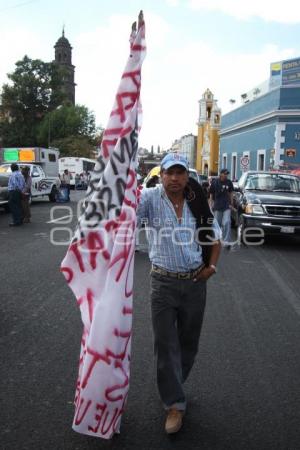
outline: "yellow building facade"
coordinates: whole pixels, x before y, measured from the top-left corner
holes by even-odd
[[[196,170],[202,174],[209,175],[218,175],[219,155],[219,133],[221,122],[221,111],[211,91],[208,88],[203,95],[201,100],[199,100],[199,111],[198,126],[197,143]]]

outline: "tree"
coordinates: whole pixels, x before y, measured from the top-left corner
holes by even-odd
[[[95,118],[93,113],[89,111],[87,107],[80,105],[72,106],[74,105],[63,105],[45,115],[38,127],[37,132],[37,141],[40,146],[53,146],[53,142],[67,138],[76,137],[86,137],[93,144],[96,130],[95,123]]]
[[[95,144],[92,140],[85,136],[71,136],[65,138],[54,140],[52,146],[60,150],[60,157],[65,156],[74,156],[91,158],[95,159],[95,148],[96,148]]]
[[[3,146],[32,146],[37,144],[37,129],[47,112],[50,112],[66,101],[66,95],[62,90],[64,71],[54,63],[46,63],[38,59],[33,60],[26,56],[16,63],[16,68],[13,73],[7,74],[11,84],[3,84],[1,98],[1,106],[2,118],[0,124],[0,133],[2,136]]]

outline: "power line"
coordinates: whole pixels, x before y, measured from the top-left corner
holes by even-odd
[[[15,9],[19,7],[25,6],[25,5],[39,1],[41,0],[27,0],[29,1],[24,2],[11,6],[10,6],[0,9],[0,12],[6,11],[11,9]]]

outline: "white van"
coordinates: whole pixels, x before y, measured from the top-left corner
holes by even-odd
[[[63,157],[59,159],[59,173],[62,177],[63,172],[67,169],[71,176],[70,185],[75,187],[75,178],[76,174],[81,175],[81,174],[86,175],[89,173],[93,172],[96,162],[96,161],[88,158],[80,157]]]

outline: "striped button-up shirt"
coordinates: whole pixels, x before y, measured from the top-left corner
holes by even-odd
[[[196,221],[185,199],[181,220],[178,219],[175,210],[162,185],[153,188],[143,189],[139,205],[137,211],[138,225],[145,224],[149,246],[149,257],[152,263],[171,272],[187,272],[196,269],[203,263],[201,246],[195,241]],[[214,218],[212,225],[215,240],[221,239],[221,229]]]
[[[8,185],[8,191],[15,191],[13,190],[23,191],[23,190],[25,186],[25,181],[23,176],[20,171],[13,171],[10,176],[9,178]]]

